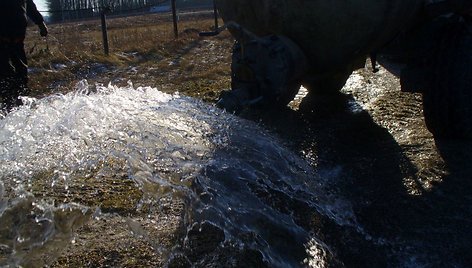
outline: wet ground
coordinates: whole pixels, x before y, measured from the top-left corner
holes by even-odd
[[[276,113],[265,113],[261,116],[250,113],[248,117],[261,122],[281,135],[290,147],[306,156],[320,170],[338,167],[341,177],[336,183],[340,186],[338,194],[350,201],[359,223],[367,234],[379,240],[365,245],[347,235],[330,237],[339,257],[347,267],[468,267],[472,265],[470,242],[472,231],[469,227],[472,219],[472,192],[471,187],[472,169],[468,163],[472,158],[472,144],[467,141],[435,140],[426,128],[422,115],[422,103],[421,94],[404,93],[400,91],[399,79],[392,74],[400,67],[383,59],[384,67],[377,73],[373,73],[367,68],[356,71],[348,81],[341,95],[324,97],[314,100],[301,100],[300,109],[296,112],[290,109]],[[291,104],[297,106],[297,102]]]
[[[472,267],[472,258],[470,225],[472,221],[472,167],[468,164],[472,158],[472,143],[465,141],[436,141],[425,127],[422,115],[421,94],[400,93],[399,81],[392,73],[396,66],[383,61],[384,67],[376,74],[365,68],[353,74],[340,95],[308,99],[299,98],[289,108],[278,111],[246,111],[241,116],[257,123],[277,135],[281,143],[308,161],[319,176],[323,177],[328,185],[319,186],[329,196],[348,201],[334,206],[333,212],[348,211],[353,213],[355,222],[337,222],[339,215],[328,215],[312,207],[300,197],[251,184],[259,198],[283,214],[292,217],[294,225],[310,235],[305,243],[308,252],[293,251],[285,254],[298,257],[300,266],[325,267]],[[191,226],[185,212],[190,207],[186,198],[160,199],[160,203],[144,202],[142,187],[122,179],[128,176],[126,169],[119,172],[124,163],[110,161],[105,166],[115,166],[112,174],[75,175],[80,178],[67,186],[67,190],[60,184],[50,186],[49,175],[44,173],[42,179],[26,188],[37,196],[47,196],[56,202],[81,204],[93,208],[100,207],[100,214],[92,209],[79,214],[80,208],[71,208],[67,216],[57,212],[56,218],[62,217],[75,220],[60,221],[65,230],[56,241],[49,241],[48,252],[36,252],[35,258],[28,258],[28,253],[18,255],[26,266],[48,263],[55,267],[121,267],[154,266],[189,267],[191,263],[198,267],[238,266],[253,267],[268,265],[261,252],[225,244],[227,231],[210,224],[200,223]],[[212,64],[217,64],[209,54],[224,57],[229,51],[228,45],[215,47],[215,41],[200,41],[186,51],[183,58],[201,55]],[[211,79],[189,87],[188,94],[212,101],[216,95],[204,85],[213,83]],[[32,220],[5,213],[4,218],[10,226]],[[0,187],[0,210],[4,205],[3,199],[9,196],[9,183],[5,180]],[[138,83],[145,83],[147,72],[153,72],[140,67],[131,71],[138,73]],[[283,243],[290,240],[284,233],[274,231],[272,242]],[[3,245],[0,249],[0,264],[12,253]],[[31,202],[15,204],[20,209],[27,211],[31,209]],[[104,82],[119,77],[119,71],[105,75]],[[184,76],[188,74],[177,69],[169,72],[172,76]],[[193,74],[206,66],[197,64],[192,69]],[[170,257],[166,248],[178,247]],[[180,67],[178,63],[166,64],[167,68]],[[8,228],[2,228],[0,234],[8,233]],[[200,96],[199,87],[206,89]],[[254,241],[251,236],[243,241]],[[162,74],[155,73],[157,81]],[[172,92],[172,84],[166,89]],[[102,80],[100,75],[93,80]],[[193,188],[198,192],[198,183]]]

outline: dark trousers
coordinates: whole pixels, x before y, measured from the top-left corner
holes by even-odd
[[[27,95],[29,92],[27,85],[28,79],[28,70],[26,54],[25,54],[23,42],[0,42],[0,99],[3,104],[3,110],[9,111],[14,107],[22,104],[21,100],[18,97],[22,95]]]

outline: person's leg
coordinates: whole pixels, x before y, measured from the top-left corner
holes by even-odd
[[[1,57],[2,63],[0,69],[2,72],[2,80],[3,82],[1,94],[3,98],[4,108],[8,113],[13,107],[20,106],[23,102],[18,98],[20,96],[29,94],[27,83],[28,81],[28,70],[26,56],[23,43],[10,44],[5,51],[5,55]]]
[[[372,67],[372,71],[375,73],[379,71],[379,68],[377,66],[377,53],[374,52],[370,54],[370,58]]]
[[[14,69],[11,63],[10,58],[11,52],[11,48],[10,44],[4,43],[0,43],[0,100],[1,108],[4,110],[10,109],[11,98],[12,84],[12,78],[14,73]]]
[[[12,54],[12,64],[15,70],[15,77],[18,83],[18,95],[29,95],[28,82],[28,70],[27,59],[24,48],[24,44],[22,41],[21,43],[17,43],[11,48],[13,49]]]

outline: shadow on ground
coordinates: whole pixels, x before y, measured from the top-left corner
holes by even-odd
[[[289,109],[265,111],[261,110],[247,112],[242,116],[251,120],[259,121],[282,137],[289,147],[302,154],[319,170],[339,168],[342,180],[335,182],[338,193],[350,201],[358,222],[360,229],[356,230],[342,228],[336,224],[303,226],[318,234],[322,232],[324,240],[335,251],[336,257],[348,267],[374,267],[419,265],[424,264],[435,267],[445,266],[468,267],[472,265],[470,243],[472,233],[468,227],[472,220],[472,210],[469,205],[472,200],[471,184],[472,170],[468,164],[472,156],[471,143],[461,142],[437,142],[437,148],[445,166],[425,166],[417,167],[405,152],[412,149],[399,144],[388,130],[378,125],[366,111],[352,111],[349,104],[356,101],[349,95],[341,94],[336,96],[320,98],[314,102],[307,97],[300,105],[299,112]],[[418,195],[411,194],[408,190],[409,184],[421,185],[427,177],[441,176],[429,180],[433,185]],[[421,154],[423,148],[414,148]]]

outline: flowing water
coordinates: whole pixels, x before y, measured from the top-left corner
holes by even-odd
[[[416,247],[409,242],[388,241],[380,236],[370,235],[356,217],[350,201],[342,196],[339,189],[347,178],[341,166],[315,167],[284,146],[284,142],[254,122],[233,116],[205,103],[177,94],[170,95],[149,87],[90,86],[83,80],[72,93],[51,96],[40,100],[25,98],[26,104],[0,120],[0,266],[33,266],[51,265],[84,240],[83,230],[90,230],[114,220],[118,225],[99,230],[85,248],[109,243],[113,247],[119,228],[124,228],[140,240],[149,242],[154,252],[162,258],[159,266],[180,267],[221,267],[342,267],[345,263],[396,266],[417,266]],[[166,226],[171,220],[168,211],[174,211],[178,219],[174,229]],[[111,262],[102,266],[126,266]],[[94,257],[86,251],[81,258]],[[144,214],[140,221],[134,216]],[[161,237],[176,237],[166,240]]]
[[[26,105],[11,113],[0,121],[0,243],[0,265],[20,265],[47,251],[57,251],[73,242],[76,230],[90,220],[94,221],[106,214],[101,208],[88,205],[88,201],[71,202],[35,192],[39,185],[69,193],[71,187],[84,178],[110,176],[123,170],[127,173],[122,179],[131,181],[143,193],[140,205],[151,200],[158,202],[164,198],[183,199],[186,205],[183,217],[187,231],[180,245],[164,249],[171,256],[190,253],[184,248],[193,246],[191,234],[207,229],[213,230],[217,247],[251,251],[259,263],[280,266],[295,266],[303,264],[322,267],[331,250],[305,226],[296,222],[310,222],[314,214],[342,225],[356,226],[355,219],[347,202],[333,195],[326,180],[336,177],[336,170],[325,170],[323,178],[303,160],[282,146],[282,142],[254,123],[224,113],[218,109],[193,99],[163,93],[154,88],[112,87],[90,86],[83,80],[72,94],[50,96],[41,100],[25,99]],[[114,170],[113,163],[123,163],[119,170]],[[205,256],[196,256],[201,262]],[[84,182],[78,183],[87,188]]]

